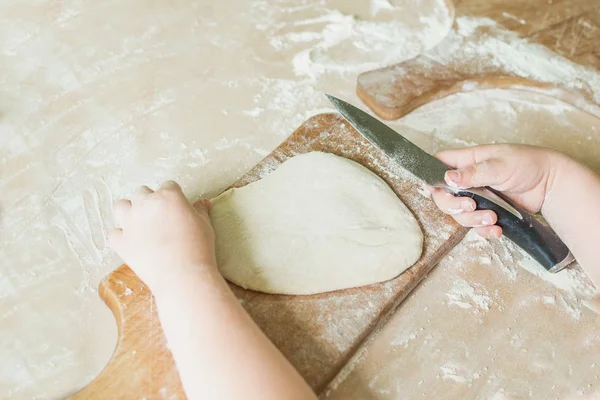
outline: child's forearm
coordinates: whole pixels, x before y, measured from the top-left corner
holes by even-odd
[[[291,399],[314,399],[315,395],[301,377],[283,356],[265,336],[239,303],[215,267],[197,268],[197,272],[181,278],[177,284],[156,292],[156,301],[162,326],[179,371],[183,386],[189,399]]]
[[[600,244],[600,177],[586,167],[566,157],[559,160],[560,165],[556,170],[549,188],[542,210],[543,215],[557,233],[567,244],[582,267],[590,277],[596,287],[600,289],[600,262],[598,258],[597,248]]]

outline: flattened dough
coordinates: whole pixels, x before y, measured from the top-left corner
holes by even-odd
[[[218,266],[226,279],[244,288],[269,293],[292,294],[312,294],[365,285],[388,280],[400,274],[417,261],[422,251],[423,234],[413,215],[383,180],[358,163],[328,153],[312,152],[291,158],[265,178],[238,189],[231,189],[214,199],[211,215],[216,234]]]

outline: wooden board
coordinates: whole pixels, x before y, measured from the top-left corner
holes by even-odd
[[[339,116],[334,114],[322,114],[309,119],[272,153],[232,186],[240,187],[257,180],[274,170],[285,160],[298,154],[314,151],[328,152],[354,160],[367,167],[384,179],[415,215],[424,232],[424,252],[419,262],[395,279],[379,284],[309,296],[270,295],[246,290],[230,285],[242,304],[267,335],[300,372],[316,392],[320,392],[340,370],[366,338],[384,322],[395,308],[438,262],[467,232],[439,210],[419,190],[419,184],[372,146]],[[150,292],[125,265],[106,277],[101,285],[100,294],[113,311],[119,325],[120,338],[111,362],[97,379],[72,398],[78,399],[99,398],[121,399],[142,398],[152,399],[157,398],[184,399],[173,361],[165,343]]]
[[[376,114],[385,119],[397,119],[426,103],[460,92],[494,88],[514,89],[546,94],[566,102],[600,118],[600,94],[591,92],[589,87],[578,79],[567,81],[561,73],[546,79],[538,78],[532,65],[520,65],[519,69],[507,68],[501,54],[483,54],[472,50],[486,41],[497,48],[515,47],[512,41],[520,37],[534,43],[541,44],[572,61],[594,68],[600,67],[600,6],[589,0],[550,2],[546,0],[522,0],[509,2],[497,0],[464,0],[453,3],[449,0],[448,4],[452,14],[458,17],[465,16],[486,17],[509,29],[503,33],[486,26],[480,27],[465,37],[460,33],[460,28],[456,21],[447,37],[433,49],[413,59],[391,66],[361,74],[358,78],[357,94]],[[523,49],[520,58],[525,59],[529,56],[527,49]]]

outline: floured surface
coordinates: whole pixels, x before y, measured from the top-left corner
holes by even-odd
[[[305,119],[323,109],[331,109],[321,89],[353,99],[355,75],[376,65],[372,59],[364,61],[365,47],[385,43],[376,53],[390,56],[377,62],[399,62],[438,42],[451,25],[443,0],[429,0],[394,8],[387,1],[341,2],[190,1],[186,2],[158,1],[48,2],[5,0],[0,6],[0,216],[0,269],[0,398],[60,398],[89,382],[108,361],[117,339],[113,316],[96,294],[97,282],[120,263],[107,248],[105,233],[111,226],[110,206],[115,199],[129,195],[138,184],[156,185],[164,179],[176,179],[192,198],[218,193],[273,149]],[[368,21],[389,21],[382,26]]]
[[[364,166],[350,160],[328,153],[315,151],[289,158],[269,175],[242,188],[232,188],[211,201],[211,220],[215,230],[217,260],[220,271],[226,279],[244,288],[265,293],[307,295],[359,287],[392,279],[414,264],[422,254],[423,234],[414,216],[384,181]]]
[[[600,317],[587,309],[583,302],[593,294],[593,286],[577,265],[553,275],[547,273],[507,240],[488,242],[478,238],[471,233],[406,300],[383,330],[335,380],[326,398],[343,399],[351,397],[380,399],[419,398],[451,399],[458,398],[488,399],[497,392],[514,395],[518,398],[562,398],[568,394],[600,392]],[[600,121],[572,107],[542,96],[505,91],[493,90],[452,96],[425,106],[391,125],[404,132],[429,151],[492,142],[513,142],[549,146],[565,151],[600,172]]]
[[[129,1],[43,3],[30,1],[4,0],[0,6],[0,166],[0,269],[0,326],[12,329],[0,331],[0,397],[19,398],[43,397],[58,398],[86,384],[101,369],[111,355],[116,339],[114,320],[95,292],[98,281],[119,263],[107,249],[104,234],[110,226],[109,208],[114,199],[130,194],[137,184],[157,185],[163,179],[177,179],[191,196],[215,195],[269,152],[307,117],[321,110],[332,110],[319,91],[329,91],[357,104],[354,85],[357,73],[375,66],[371,57],[364,62],[365,43],[405,43],[401,46],[376,50],[399,59],[385,58],[386,63],[400,62],[439,42],[451,24],[442,1],[419,1],[389,11],[386,1],[313,3],[221,2],[189,2],[185,3]],[[428,150],[479,142],[530,139],[539,144],[555,144],[597,166],[599,158],[590,144],[598,139],[599,124],[569,107],[528,97],[506,100],[501,92],[457,96],[427,107],[393,125]],[[328,355],[348,347],[353,333],[332,328],[322,333],[330,339],[328,347],[310,346],[297,358],[305,362],[316,353]],[[393,20],[405,27],[393,35],[382,24],[359,27],[349,15],[355,5],[363,20]],[[419,383],[410,370],[398,369],[396,378]],[[349,304],[348,298],[320,300],[330,306]],[[467,324],[473,322],[467,309],[455,307]],[[571,346],[558,339],[552,343],[564,352]],[[433,348],[423,347],[419,357],[429,357]],[[346,314],[340,321],[352,323],[356,315]],[[450,274],[463,264],[455,258]],[[353,36],[360,50],[352,49]],[[498,116],[490,123],[490,114]]]
[[[600,391],[600,336],[598,332],[600,317],[572,299],[581,294],[571,290],[562,291],[520,267],[524,262],[516,250],[507,252],[502,243],[496,242],[492,246],[470,233],[408,298],[377,337],[356,367],[324,399],[366,398],[371,399],[427,398],[444,399],[462,398],[488,400],[498,392],[521,399],[562,399],[569,395],[594,393]],[[555,278],[568,283],[570,271],[563,271]]]
[[[508,87],[538,93],[543,93],[564,100],[600,118],[600,79],[596,68],[583,66],[553,52],[548,48],[521,37],[518,33],[507,30],[491,19],[462,16],[456,19],[454,27],[441,43],[431,50],[411,60],[362,74],[358,78],[358,90],[362,98],[379,114],[388,119],[397,119],[432,99],[444,97],[450,93],[474,91],[480,88]],[[583,35],[581,40],[592,48],[594,41]]]

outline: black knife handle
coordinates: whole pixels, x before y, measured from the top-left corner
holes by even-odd
[[[567,246],[552,229],[544,225],[527,212],[513,203],[500,193],[490,188],[479,188],[477,193],[467,189],[460,189],[453,195],[470,197],[474,199],[479,210],[492,210],[497,214],[498,220],[497,225],[501,227],[504,235],[529,254],[547,270],[551,272],[557,272],[574,260]],[[501,205],[502,200],[515,209],[511,210],[505,205]],[[499,197],[501,201],[495,201],[493,197]],[[522,217],[515,215],[515,211]]]

